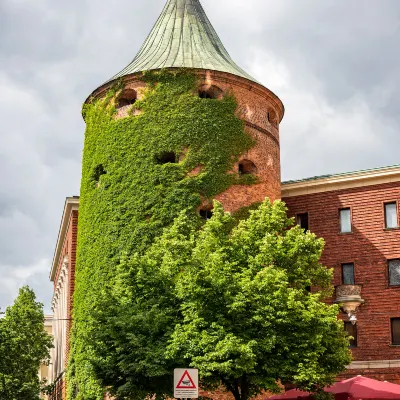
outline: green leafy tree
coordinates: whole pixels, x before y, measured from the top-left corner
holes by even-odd
[[[171,228],[166,229],[144,255],[138,255],[123,261],[117,274],[115,300],[126,313],[123,319],[115,319],[103,332],[108,338],[108,343],[115,351],[108,364],[102,364],[97,372],[120,399],[142,399],[149,395],[165,397],[171,394],[172,371],[174,367],[191,366],[199,369],[203,388],[214,389],[223,385],[238,400],[245,400],[265,390],[279,391],[278,382],[291,382],[306,390],[318,391],[333,380],[351,360],[348,343],[342,322],[337,320],[338,306],[323,303],[331,293],[332,272],[319,263],[324,241],[294,225],[294,221],[287,217],[285,203],[266,201],[256,210],[250,212],[250,216],[239,223],[216,202],[213,217],[200,229],[189,213],[182,212]],[[112,369],[117,364],[130,378],[117,381],[121,376]],[[310,286],[320,289],[311,293],[306,289]]]
[[[49,360],[49,351],[52,346],[52,341],[49,335],[44,331],[44,322],[43,305],[37,302],[34,292],[29,287],[24,287],[20,289],[19,294],[13,305],[7,308],[5,314],[4,318],[0,319],[0,399],[15,400],[34,400],[39,399],[41,382],[39,380],[38,373],[41,363]]]
[[[338,305],[329,305],[323,302],[331,293],[332,272],[319,263],[324,244],[323,240],[293,224],[293,220],[287,217],[285,205],[281,202],[271,203],[267,201],[231,231],[232,217],[216,202],[214,216],[199,234],[190,259],[177,277],[177,296],[181,300],[184,322],[176,327],[169,346],[170,357],[180,354],[194,367],[199,368],[205,387],[215,387],[221,383],[238,399],[245,400],[263,390],[278,391],[277,382],[293,382],[301,388],[315,391],[332,382],[351,360],[348,343],[342,322],[337,320]],[[306,289],[311,286],[321,288],[312,294]]]

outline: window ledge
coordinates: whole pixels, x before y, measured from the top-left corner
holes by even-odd
[[[392,344],[388,347],[393,347],[400,348],[400,344]]]
[[[389,231],[395,231],[400,230],[400,227],[396,227],[392,228],[385,228],[382,230],[387,231],[391,232]]]
[[[398,285],[390,285],[386,288],[391,289],[400,289],[400,284]]]
[[[339,235],[349,235],[353,234],[353,232],[339,232]]]

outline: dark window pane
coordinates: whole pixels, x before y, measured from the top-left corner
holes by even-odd
[[[348,263],[350,264],[343,264],[342,267],[342,280],[344,285],[353,285],[355,284],[354,269],[354,264],[352,263]]]
[[[392,344],[396,345],[400,345],[400,318],[394,318],[392,319],[391,320],[392,338]]]
[[[397,204],[395,203],[387,203],[389,204],[385,204],[385,224],[386,228],[395,228],[398,226],[397,217]]]
[[[297,214],[297,224],[303,229],[307,231],[308,229],[309,231],[309,226],[308,213],[303,213],[301,214]]]
[[[203,219],[208,220],[212,218],[213,212],[212,210],[208,209],[201,209],[199,212],[200,215]]]
[[[400,285],[400,260],[398,259],[396,260],[390,260],[389,263],[389,284],[392,285]]]
[[[351,322],[344,322],[344,326],[346,331],[349,336],[353,337],[353,339],[350,339],[350,345],[349,347],[353,348],[357,347],[357,326],[352,324]]]
[[[345,209],[341,209],[340,212],[340,232],[343,233],[347,233],[351,232],[351,213],[349,208]]]

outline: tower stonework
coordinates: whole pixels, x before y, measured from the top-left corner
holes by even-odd
[[[257,82],[226,72],[208,70],[194,69],[199,81],[199,91],[214,91],[220,95],[233,94],[238,104],[236,113],[244,123],[246,133],[254,139],[254,146],[241,156],[236,163],[232,173],[238,173],[251,174],[257,177],[257,182],[252,185],[235,185],[222,193],[218,194],[215,199],[221,202],[226,211],[233,212],[256,203],[262,202],[266,197],[273,201],[281,198],[280,142],[279,133],[279,124],[284,114],[283,104],[275,94]],[[136,73],[123,77],[124,92],[135,91],[139,100],[147,84],[141,80],[141,74]],[[99,88],[91,95],[90,100],[103,98],[116,81],[112,81]],[[129,106],[118,109],[117,118],[127,117],[126,111]],[[245,168],[249,164],[254,164],[254,170],[241,171],[241,167]],[[168,68],[172,71],[176,68]]]

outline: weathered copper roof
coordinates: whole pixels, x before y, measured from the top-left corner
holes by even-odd
[[[239,67],[231,58],[222,43],[204,11],[199,0],[168,0],[158,20],[133,61],[124,69],[113,77],[110,81],[127,75],[142,71],[173,67],[178,68],[198,68],[226,72],[255,81],[252,77]]]

